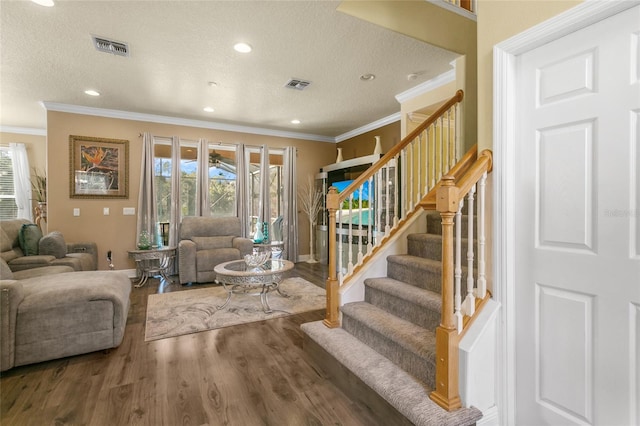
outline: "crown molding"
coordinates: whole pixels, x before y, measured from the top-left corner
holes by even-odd
[[[199,120],[180,118],[150,114],[81,106],[50,102],[42,102],[43,107],[48,111],[52,111],[79,114],[136,121],[150,122],[155,123],[201,128],[234,132],[308,140],[335,143],[335,138],[321,135],[284,131],[255,127]]]
[[[46,129],[30,128],[21,127],[7,126],[0,126],[0,133],[10,133],[21,134],[41,136],[46,136],[47,134]]]
[[[373,122],[337,136],[335,138],[336,143],[349,139],[367,132],[372,131],[384,126],[401,120],[401,116],[400,112],[398,112]]]
[[[410,89],[395,96],[396,100],[401,104],[410,100],[418,96],[433,90],[456,80],[456,71],[454,65],[454,68],[436,77],[418,85]]]

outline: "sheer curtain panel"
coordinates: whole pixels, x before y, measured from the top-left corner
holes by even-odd
[[[236,147],[236,196],[237,216],[239,217],[241,225],[241,232],[243,237],[251,237],[251,232],[249,229],[250,224],[249,211],[249,200],[250,196],[249,181],[249,170],[248,165],[249,161],[244,144],[238,144]]]
[[[155,239],[159,234],[157,220],[157,210],[155,189],[154,170],[153,137],[148,131],[143,134],[141,167],[140,190],[139,192],[136,234],[136,247],[140,234],[145,230],[149,235],[153,245],[161,243]]]
[[[270,181],[269,158],[269,149],[267,145],[263,145],[261,148],[260,177],[260,185],[258,223],[262,223],[266,222],[267,224],[269,235],[271,235],[271,221],[270,198]]]
[[[298,252],[298,231],[297,208],[297,197],[296,184],[297,180],[296,171],[296,159],[297,153],[295,147],[286,147],[284,153],[283,165],[284,169],[283,184],[283,196],[284,200],[283,221],[284,252],[283,257],[293,262],[297,262]]]

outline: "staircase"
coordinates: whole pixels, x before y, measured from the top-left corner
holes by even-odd
[[[441,262],[442,246],[440,213],[434,212],[426,214],[427,232],[423,234],[412,234],[407,237],[408,254],[387,256],[387,277],[365,279],[365,301],[344,304],[341,308],[342,320],[340,328],[328,328],[320,321],[301,325],[305,335],[305,349],[318,365],[351,397],[359,400],[369,407],[384,424],[445,425],[472,425],[483,416],[476,408],[463,408],[449,413],[429,399],[429,395],[435,387],[435,330],[441,320]],[[462,241],[463,249],[466,251],[466,241]],[[466,280],[466,272],[463,268],[463,280]]]

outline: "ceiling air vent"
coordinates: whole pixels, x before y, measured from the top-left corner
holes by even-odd
[[[96,49],[102,52],[109,53],[121,56],[129,56],[129,49],[126,43],[119,42],[96,36],[92,36],[93,43]]]
[[[299,79],[292,78],[286,83],[284,87],[299,90],[303,90],[308,86],[312,83],[312,82]]]

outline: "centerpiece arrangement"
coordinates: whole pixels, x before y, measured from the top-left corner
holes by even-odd
[[[244,260],[247,266],[252,269],[256,269],[260,267],[265,263],[266,263],[272,253],[268,250],[263,251],[256,251],[252,254],[248,254],[244,256]]]

